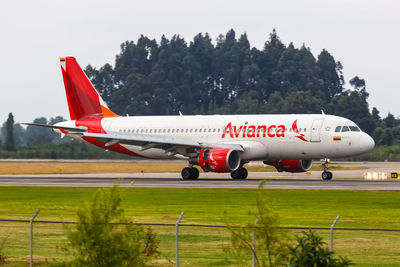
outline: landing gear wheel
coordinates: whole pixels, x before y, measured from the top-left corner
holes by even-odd
[[[231,172],[231,175],[232,179],[238,180],[242,180],[247,178],[248,174],[248,172],[246,168],[241,167],[235,171]]]
[[[183,179],[184,180],[194,180],[198,178],[199,176],[199,172],[197,168],[191,167],[186,167],[181,170],[181,175]]]
[[[191,168],[192,170],[192,175],[193,173],[192,179],[194,180],[198,179],[199,175],[199,170],[197,168],[193,167]]]
[[[323,167],[323,171],[321,176],[323,180],[331,180],[333,176],[332,172],[329,171],[329,164],[330,160],[329,158],[325,158],[322,164]]]
[[[321,176],[323,180],[331,180],[333,176],[332,172],[326,171],[324,171]]]

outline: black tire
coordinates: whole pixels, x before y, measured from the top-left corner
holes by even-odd
[[[242,177],[239,179],[246,179],[248,177],[248,173],[247,169],[242,167],[243,168],[239,168],[240,173],[240,177]]]
[[[333,174],[331,172],[327,171],[328,172],[323,172],[321,175],[322,179],[325,180],[331,180],[333,176]]]
[[[181,174],[183,180],[189,180],[193,179],[192,176],[193,178],[193,173],[192,168],[186,167],[182,169]]]
[[[240,175],[239,168],[238,170],[231,172],[231,178],[235,180],[240,179]]]
[[[248,174],[248,173],[247,169],[246,169],[242,167],[240,168],[235,171],[231,172],[231,175],[232,179],[237,180],[242,180],[247,178]]]
[[[191,167],[193,168],[187,167],[186,167],[181,171],[181,175],[184,181],[185,180],[194,180],[198,179],[199,175],[199,170],[197,168]]]
[[[199,175],[199,170],[196,168],[195,167],[191,168],[192,170],[192,175],[193,173],[192,179],[194,180],[198,179]]]

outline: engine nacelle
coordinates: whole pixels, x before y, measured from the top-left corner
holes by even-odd
[[[282,171],[295,173],[298,172],[306,172],[310,170],[312,166],[312,160],[276,160],[272,161],[264,161],[264,163],[270,165],[274,166],[277,170],[279,172],[284,172]]]
[[[196,163],[206,172],[231,172],[237,170],[240,166],[240,156],[238,151],[230,148],[217,148],[213,149],[207,149],[201,150],[198,158]]]

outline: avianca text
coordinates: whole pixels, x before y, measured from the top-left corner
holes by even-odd
[[[232,138],[237,138],[241,137],[246,138],[267,137],[267,136],[271,138],[276,137],[285,137],[285,125],[269,125],[271,126],[263,125],[248,125],[248,122],[245,122],[245,124],[240,126],[232,125],[230,121],[225,128],[221,138],[225,138],[226,135]]]

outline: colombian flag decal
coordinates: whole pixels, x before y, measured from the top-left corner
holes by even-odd
[[[341,136],[333,136],[333,141],[341,141]]]

